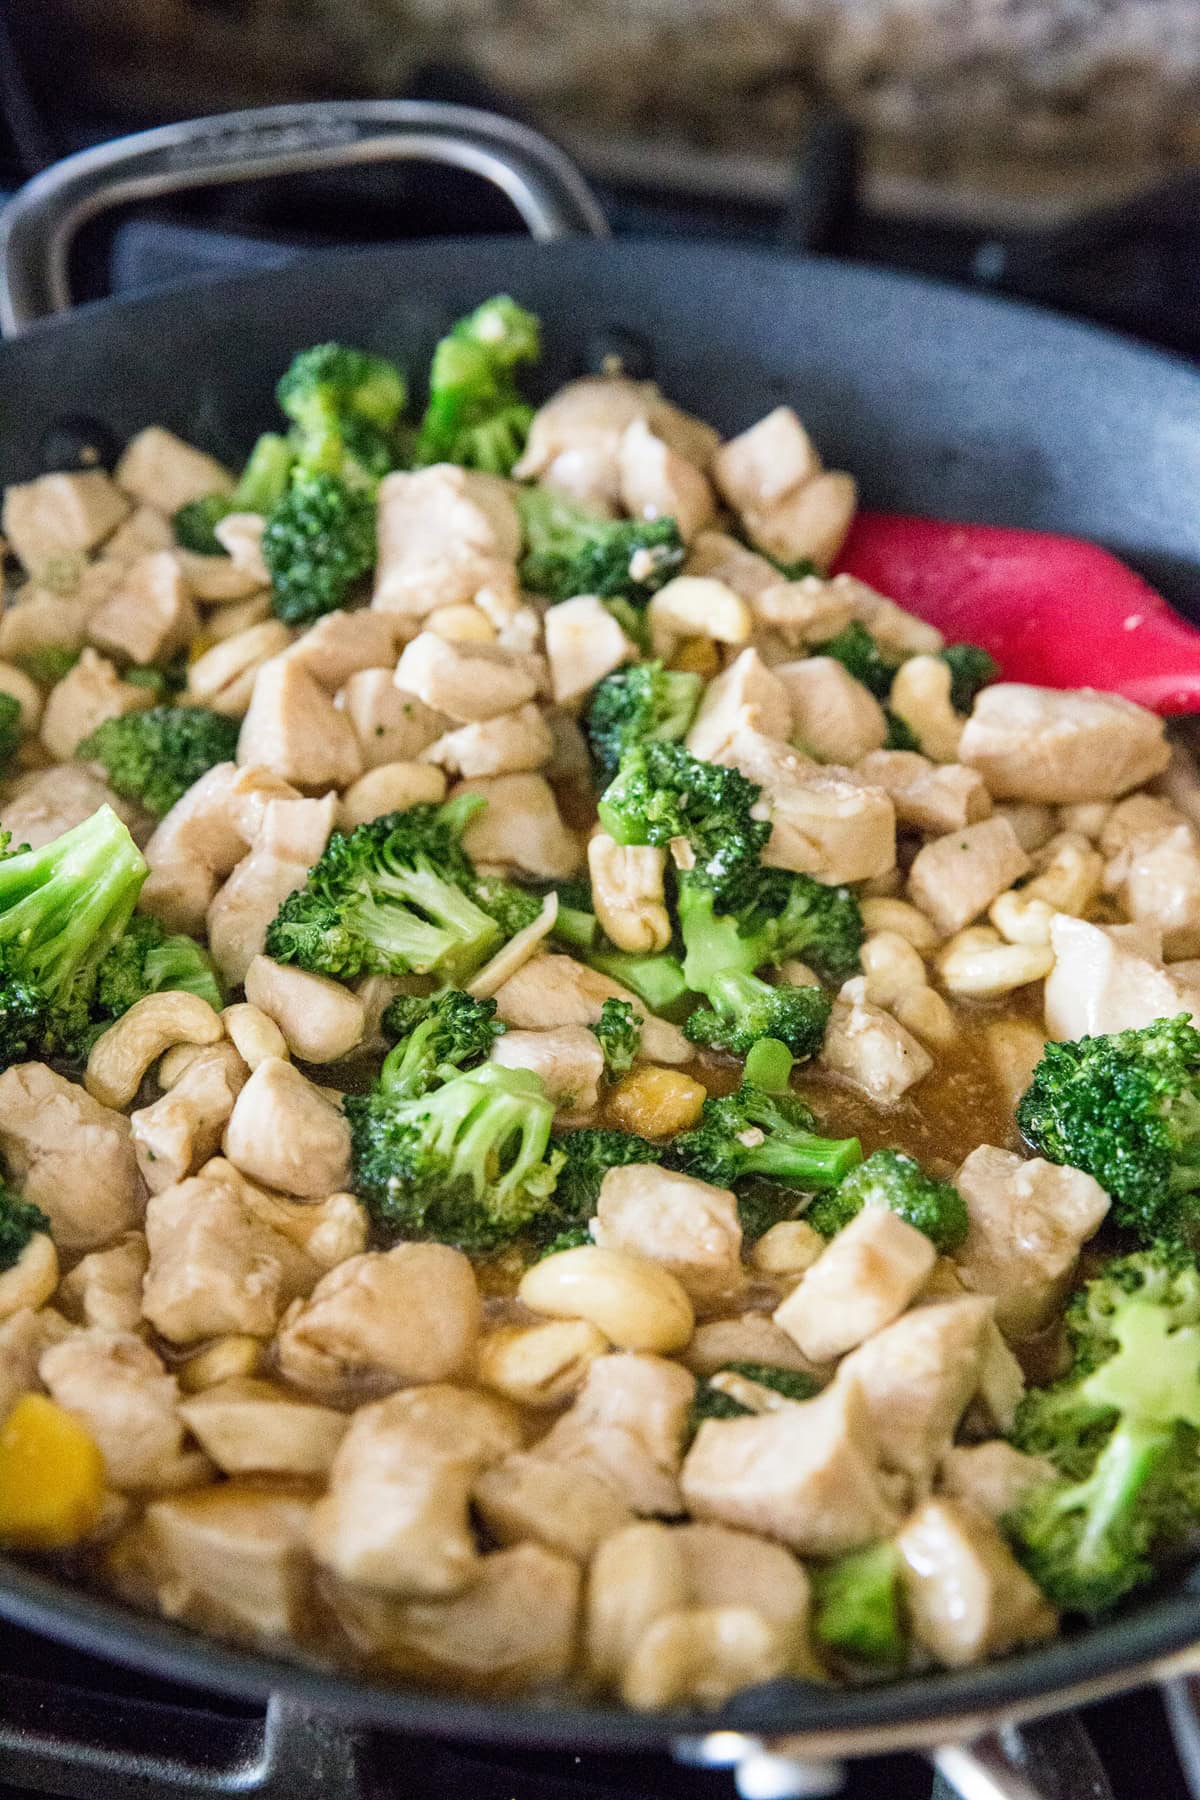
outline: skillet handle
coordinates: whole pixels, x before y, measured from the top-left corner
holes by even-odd
[[[1087,1730],[1077,1714],[1068,1712],[1013,1727],[1002,1728],[966,1744],[944,1746],[929,1753],[938,1775],[932,1800],[1113,1800],[1113,1792]]]
[[[605,217],[582,176],[558,147],[527,127],[477,109],[416,101],[354,101],[284,105],[174,123],[91,148],[52,165],[21,188],[0,217],[0,330],[8,337],[48,315],[69,309],[69,250],[81,225],[115,206],[200,188],[372,162],[420,161],[453,166],[479,176],[504,191],[535,240],[548,241],[576,235],[607,236]]]

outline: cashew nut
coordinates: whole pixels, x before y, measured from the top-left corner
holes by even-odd
[[[724,582],[710,577],[684,575],[666,583],[650,601],[647,616],[655,654],[670,656],[679,640],[703,637],[738,646],[748,643],[753,629],[753,615],[747,601]]]
[[[151,1193],[159,1193],[195,1172],[217,1149],[222,1130],[250,1073],[233,1046],[223,1043],[200,1051],[175,1084],[154,1103],[131,1114],[132,1137],[138,1166]]]
[[[684,1556],[670,1529],[661,1523],[646,1521],[627,1526],[605,1540],[596,1553],[590,1571],[586,1601],[585,1652],[590,1675],[603,1686],[618,1686],[641,1638],[656,1620],[686,1607],[690,1582]]]
[[[750,1260],[755,1269],[769,1275],[801,1275],[812,1266],[825,1248],[825,1239],[803,1220],[785,1220],[769,1228],[753,1245]]]
[[[201,1058],[220,1059],[227,1071],[230,1080],[240,1087],[247,1077],[248,1066],[232,1043],[224,1042],[209,1046],[187,1043],[175,1045],[161,1058],[156,1073],[156,1082],[164,1094],[177,1086],[192,1065]]]
[[[262,1009],[248,1002],[226,1006],[221,1016],[227,1035],[248,1069],[252,1072],[267,1057],[276,1057],[286,1060],[289,1054],[285,1039],[277,1023]],[[163,1068],[169,1059],[175,1052],[171,1052],[164,1060]]]
[[[1064,832],[1047,842],[1040,854],[1041,870],[1023,886],[1000,894],[989,909],[989,917],[1002,935],[1012,943],[1048,946],[1053,919],[1059,912],[1081,917],[1099,891],[1104,875],[1103,858],[1083,834]]]
[[[49,1300],[58,1285],[59,1269],[57,1253],[51,1237],[45,1232],[34,1232],[26,1243],[16,1263],[0,1274],[0,1322],[26,1308],[36,1310]]]
[[[987,926],[975,926],[960,932],[950,939],[938,955],[937,964],[943,984],[955,995],[973,998],[997,998],[1048,974],[1054,963],[1054,953],[1048,945],[1007,944],[997,930]]]
[[[933,762],[950,763],[958,761],[959,743],[965,722],[954,710],[950,700],[952,677],[949,665],[933,655],[917,655],[903,663],[894,678],[889,699],[890,708],[912,729],[919,741],[921,752]]]
[[[242,717],[248,708],[258,670],[267,661],[288,647],[293,635],[280,620],[268,620],[240,631],[214,645],[189,667],[186,699],[229,717]]]
[[[923,1044],[937,1048],[948,1048],[957,1041],[959,1029],[954,1014],[944,998],[930,986],[924,985],[906,990],[895,998],[890,1008],[893,1017]]]
[[[497,634],[492,622],[479,607],[471,603],[463,603],[435,608],[424,620],[424,627],[449,641],[487,643],[495,642]]]
[[[246,599],[214,610],[205,621],[205,635],[215,642],[223,641],[270,619],[272,615],[272,600],[270,590],[265,588]]]
[[[863,943],[861,951],[861,967],[866,980],[866,997],[870,1002],[889,1009],[898,996],[907,990],[926,985],[928,979],[924,962],[917,951],[906,938],[894,931],[883,930],[871,933]]]
[[[85,1087],[92,1097],[110,1108],[122,1109],[132,1101],[148,1068],[173,1045],[180,1043],[208,1045],[217,1043],[225,1033],[221,1019],[205,1001],[184,991],[170,991],[141,998],[96,1041],[90,1054],[85,1075]]]
[[[547,1257],[527,1270],[517,1295],[532,1311],[558,1318],[583,1319],[594,1325],[619,1349],[670,1355],[686,1346],[695,1326],[691,1300],[675,1277],[657,1264],[628,1252],[584,1245]]]
[[[588,862],[596,915],[607,936],[621,950],[643,954],[665,950],[671,939],[671,927],[664,899],[665,848],[618,844],[605,832],[596,832],[588,843]]]
[[[636,1710],[649,1711],[680,1704],[718,1705],[744,1687],[768,1681],[787,1672],[794,1650],[782,1626],[749,1607],[728,1606],[682,1610],[665,1615],[649,1626],[638,1642],[620,1683],[623,1700]]]
[[[338,827],[345,832],[392,811],[402,811],[421,803],[439,804],[445,798],[447,783],[444,771],[434,765],[413,761],[398,761],[380,765],[370,770],[346,788],[341,797],[338,814]]]
[[[476,1375],[480,1383],[520,1405],[551,1409],[574,1397],[584,1382],[590,1362],[610,1349],[608,1340],[596,1326],[583,1319],[551,1321],[530,1326],[501,1326],[485,1335],[478,1344]]]
[[[264,1346],[260,1340],[242,1334],[230,1334],[214,1340],[203,1350],[181,1363],[176,1370],[180,1387],[187,1393],[198,1393],[232,1379],[255,1376],[263,1368]]]
[[[940,938],[929,917],[910,902],[896,898],[879,896],[865,898],[860,903],[864,927],[869,932],[891,932],[904,938],[917,950],[923,952],[934,949]]]

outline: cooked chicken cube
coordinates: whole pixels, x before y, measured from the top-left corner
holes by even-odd
[[[6,784],[0,815],[15,844],[27,844],[32,848],[40,848],[91,816],[102,805],[110,805],[140,844],[150,831],[150,821],[140,808],[115,796],[96,771],[99,765],[66,763],[42,770],[31,771]]]
[[[148,689],[123,681],[112,663],[92,649],[84,649],[78,661],[52,689],[47,701],[41,729],[42,742],[50,755],[65,762],[73,756],[79,744],[107,720],[145,709],[153,704],[154,696]]]
[[[363,1000],[339,982],[260,955],[248,966],[244,981],[246,998],[278,1024],[291,1054],[303,1061],[320,1064],[334,1062],[350,1053],[363,1039],[366,1017]]]
[[[692,1517],[746,1528],[783,1542],[802,1555],[833,1557],[888,1536],[897,1526],[900,1517],[880,1472],[878,1448],[863,1397],[854,1382],[837,1383],[815,1399],[744,1419],[705,1421],[685,1461],[681,1480],[685,1500]]]
[[[393,679],[400,692],[413,694],[430,708],[461,724],[484,721],[512,711],[534,698],[539,685],[528,659],[489,643],[451,641],[427,629],[411,640],[402,652]]]
[[[582,860],[579,839],[562,821],[552,788],[541,774],[525,773],[465,781],[453,790],[451,798],[467,793],[477,794],[488,802],[486,809],[471,821],[463,837],[463,847],[477,863],[509,867],[537,880],[562,880],[573,874]]]
[[[524,453],[513,473],[521,480],[538,477],[543,485],[567,493],[593,510],[614,512],[620,496],[620,446],[630,425],[642,421],[676,453],[703,470],[720,442],[712,428],[667,403],[652,382],[639,383],[620,376],[605,375],[573,381],[558,391],[534,416]]]
[[[239,737],[237,759],[240,765],[263,765],[300,789],[318,790],[347,786],[363,773],[363,763],[355,733],[346,715],[336,709],[331,698],[304,665],[281,655],[262,665],[256,678],[253,695]]]
[[[810,1371],[813,1366],[801,1353],[793,1341],[766,1313],[743,1312],[727,1318],[701,1322],[680,1358],[696,1375],[711,1375],[735,1362],[755,1362],[793,1370]]]
[[[245,981],[250,968],[263,952],[267,931],[285,899],[304,885],[311,862],[317,858],[300,860],[283,857],[257,847],[241,860],[211,900],[204,918],[211,954],[226,983],[233,988]],[[332,826],[332,805],[326,814]]]
[[[527,962],[496,990],[498,1018],[511,1028],[526,1030],[550,1029],[561,1026],[594,1024],[599,1018],[604,1001],[610,997],[630,1003],[643,1022],[642,1055],[661,1063],[682,1063],[691,1060],[695,1052],[677,1028],[647,1014],[643,1003],[630,991],[608,977],[565,955],[541,954]]]
[[[483,587],[515,590],[521,530],[511,485],[495,476],[442,464],[411,473],[399,471],[386,476],[379,489],[378,556],[373,604],[375,609],[421,617],[440,607],[473,601]]]
[[[821,460],[797,415],[790,407],[780,406],[721,447],[713,461],[713,475],[724,497],[735,511],[742,513],[767,509],[821,473]]]
[[[709,1523],[689,1523],[672,1530],[673,1545],[682,1553],[689,1593],[689,1604],[704,1608],[745,1605],[795,1635],[802,1635],[807,1624],[809,1605],[809,1583],[802,1565],[780,1545],[743,1531]]]
[[[999,815],[948,833],[925,844],[914,859],[909,876],[909,892],[916,905],[926,913],[944,936],[950,936],[978,917],[1001,894],[1033,867],[1007,819]]]
[[[1109,1211],[1109,1198],[1098,1182],[1088,1174],[1039,1159],[1027,1161],[1008,1151],[985,1144],[970,1152],[954,1179],[966,1203],[970,1222],[969,1235],[955,1254],[961,1277],[969,1288],[996,1298],[996,1321],[1008,1337],[1028,1337],[1042,1329],[1060,1308],[1070,1287],[1082,1245],[1095,1234]]]
[[[136,1574],[148,1581],[163,1614],[223,1634],[232,1634],[269,1647],[303,1630],[310,1611],[311,1559],[305,1539],[313,1502],[305,1495],[285,1490],[274,1491],[258,1483],[228,1482],[154,1503],[148,1510],[134,1552]]]
[[[768,668],[755,648],[749,648],[741,652],[731,666],[711,682],[706,689],[697,717],[685,741],[688,749],[701,760],[717,760],[741,731],[751,731],[785,743],[792,737],[793,711],[788,689],[778,673]]]
[[[741,1264],[742,1231],[733,1192],[651,1164],[636,1164],[608,1169],[601,1186],[593,1237],[603,1247],[629,1251],[662,1265],[676,1277],[699,1309],[713,1311],[740,1289],[745,1279]]]
[[[422,752],[422,759],[439,766],[450,774],[466,778],[491,777],[540,769],[552,758],[554,746],[550,730],[537,706],[527,703],[514,711],[486,721],[458,727],[440,737]]]
[[[92,615],[87,629],[93,644],[135,664],[146,665],[168,661],[176,652],[189,647],[198,629],[198,618],[177,557],[169,551],[155,552],[130,563],[112,594]]]
[[[825,471],[766,509],[744,513],[743,518],[751,541],[781,562],[810,562],[823,573],[835,562],[847,536],[857,505],[857,486],[852,476],[842,471]]]
[[[576,1118],[589,1116],[599,1103],[599,1088],[605,1072],[604,1056],[596,1035],[584,1025],[567,1025],[545,1030],[509,1030],[493,1044],[490,1060],[505,1067],[528,1069],[540,1077],[557,1109]]]
[[[1200,1023],[1200,982],[1193,980],[1184,964],[1177,973],[1162,963],[1160,933],[1147,925],[1103,926],[1059,913],[1049,928],[1056,961],[1045,982],[1045,1019],[1048,1036],[1062,1041],[1138,1027],[1187,1011]]]
[[[60,1282],[56,1303],[69,1317],[87,1326],[120,1333],[135,1332],[142,1323],[142,1289],[148,1262],[147,1242],[141,1232],[130,1232],[108,1249],[94,1251],[83,1257]]]
[[[414,760],[452,727],[446,715],[425,704],[415,693],[400,689],[394,680],[394,667],[371,667],[352,673],[338,692],[337,704],[351,723],[359,748],[363,767],[368,770],[396,761]]]
[[[103,1454],[108,1484],[120,1490],[164,1490],[178,1485],[189,1474],[189,1462],[183,1449],[184,1428],[178,1412],[178,1385],[155,1352],[136,1335],[93,1328],[74,1333],[43,1352],[38,1372],[53,1400],[80,1418]]]
[[[44,1391],[37,1369],[41,1358],[49,1345],[69,1333],[70,1328],[60,1314],[49,1308],[34,1309],[27,1306],[0,1321],[0,1422],[4,1421],[15,1403],[24,1393]]]
[[[633,421],[622,434],[618,452],[618,471],[622,506],[634,518],[673,517],[685,542],[690,542],[715,516],[715,497],[705,474],[656,434],[644,419]]]
[[[53,1239],[61,1252],[83,1252],[112,1244],[141,1221],[146,1196],[137,1168],[128,1118],[93,1099],[81,1085],[67,1080],[43,1063],[16,1064],[0,1074],[0,1149],[10,1181],[50,1218]]]
[[[311,1290],[320,1274],[316,1265],[289,1240],[253,1216],[236,1185],[207,1178],[190,1178],[150,1198],[145,1225],[150,1259],[142,1296],[145,1316],[159,1334],[174,1344],[192,1344],[229,1332],[261,1338],[270,1337],[287,1302]]]
[[[637,649],[610,611],[594,596],[578,596],[548,609],[545,620],[545,648],[550,670],[552,694],[556,703],[563,706],[584,696],[604,677],[637,658]]]
[[[27,571],[35,578],[56,563],[86,555],[117,528],[130,510],[128,501],[104,470],[87,470],[79,472],[49,474],[26,484],[12,484],[5,489],[0,519],[0,529]]]
[[[890,873],[895,864],[895,815],[892,803],[882,789],[864,782],[852,771],[835,766],[822,767],[788,745],[744,728],[727,745],[717,760],[733,766],[762,787],[774,829],[763,854],[766,864],[811,874],[829,884],[873,879]]]
[[[833,1005],[819,1060],[820,1066],[859,1089],[878,1106],[893,1106],[907,1091],[925,1078],[933,1067],[933,1060],[922,1044],[888,1012],[866,1000],[867,978],[859,976],[844,983]]]
[[[904,1583],[915,1639],[945,1667],[958,1668],[1053,1635],[1058,1621],[1053,1609],[1017,1563],[994,1524],[968,1506],[944,1500],[928,1500],[907,1520],[896,1541],[904,1561]]]
[[[214,493],[225,494],[232,492],[233,478],[220,463],[160,426],[150,426],[137,433],[126,446],[114,472],[117,485],[138,502],[170,515],[186,504]]]
[[[541,1457],[536,1451],[514,1453],[481,1472],[472,1491],[472,1503],[492,1539],[504,1546],[531,1541],[586,1565],[603,1539],[632,1522],[634,1515],[609,1482],[582,1466]]]
[[[134,1112],[130,1120],[138,1166],[151,1193],[159,1193],[194,1173],[215,1153],[247,1073],[239,1057],[221,1054],[231,1048],[226,1043],[196,1057],[176,1083],[155,1102]]]
[[[959,760],[980,771],[994,798],[1069,804],[1116,798],[1164,771],[1169,758],[1162,719],[1118,695],[1087,689],[1064,691],[1004,682],[982,690],[962,734]]]
[[[460,1252],[440,1244],[405,1243],[389,1251],[358,1254],[328,1270],[306,1301],[293,1305],[281,1324],[277,1347],[281,1372],[296,1386],[322,1396],[337,1397],[373,1387],[378,1391],[404,1384],[445,1381],[468,1372],[481,1327],[480,1299],[472,1265]]]
[[[289,1062],[271,1057],[260,1063],[239,1095],[224,1136],[225,1155],[247,1176],[304,1198],[317,1199],[346,1186],[349,1170],[349,1126],[340,1111]]]
[[[1117,895],[1130,919],[1161,930],[1165,957],[1174,960],[1200,956],[1200,837],[1192,825],[1183,821],[1166,830],[1135,836],[1128,846],[1110,861],[1104,878],[1107,890]]]
[[[856,774],[884,790],[892,800],[898,821],[921,831],[936,834],[955,832],[988,818],[992,811],[992,800],[980,774],[959,764],[936,764],[915,752],[876,750],[857,763]]]
[[[226,1475],[257,1474],[304,1477],[326,1475],[350,1420],[346,1414],[305,1400],[266,1380],[246,1377],[223,1381],[180,1403],[180,1417],[217,1468]]]
[[[299,636],[287,652],[288,658],[300,662],[327,692],[337,694],[357,672],[374,669],[394,669],[397,647],[396,621],[389,614],[360,609],[355,611],[336,610],[324,615]]]
[[[806,752],[824,762],[855,765],[871,753],[881,750],[889,731],[882,707],[867,688],[847,671],[841,662],[832,657],[816,655],[797,661],[775,665],[774,676],[785,687],[793,714],[792,737]]]
[[[766,558],[750,550],[736,539],[716,530],[706,530],[699,532],[690,546],[683,573],[693,576],[717,579],[754,604],[758,597],[781,584],[778,568]]]
[[[921,1290],[937,1257],[930,1239],[886,1207],[866,1206],[833,1238],[824,1252],[774,1314],[774,1319],[812,1362],[820,1363],[844,1354],[898,1317]]]
[[[1057,1472],[1048,1460],[1023,1453],[1004,1440],[996,1439],[981,1444],[953,1446],[945,1452],[939,1465],[938,1484],[940,1491],[952,1500],[966,1504],[998,1523],[1035,1488],[1056,1479]]]
[[[334,1457],[327,1493],[314,1510],[309,1538],[318,1561],[344,1581],[404,1597],[443,1597],[459,1592],[479,1576],[479,1560],[468,1513],[471,1486],[482,1469],[520,1446],[516,1415],[501,1400],[452,1386],[431,1384],[358,1409]]]
[[[573,1404],[535,1448],[538,1456],[583,1467],[609,1484],[634,1513],[672,1515],[682,1510],[678,1481],[687,1415],[694,1393],[694,1378],[676,1364],[653,1355],[615,1354],[591,1360],[584,1383]]]
[[[202,932],[206,913],[221,878],[228,875],[246,852],[248,840],[239,817],[238,787],[248,779],[278,781],[270,771],[249,769],[239,771],[233,763],[221,763],[208,770],[176,803],[158,825],[144,848],[150,874],[140,896],[140,910],[155,914],[170,931]]]
[[[838,595],[851,609],[852,617],[864,625],[883,650],[898,660],[915,655],[933,655],[944,646],[944,638],[936,628],[903,609],[894,602],[854,576],[843,573],[835,576],[826,584],[830,593]]]

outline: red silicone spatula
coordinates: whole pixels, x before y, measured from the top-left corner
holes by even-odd
[[[1012,528],[954,524],[899,515],[860,512],[837,565],[940,629],[949,640],[978,643],[995,656],[1006,679],[1056,687],[1092,686],[1116,692],[1162,714],[1200,712],[1200,631],[1183,621],[1147,583],[1109,553],[1081,540]]]

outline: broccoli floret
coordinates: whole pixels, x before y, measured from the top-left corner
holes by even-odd
[[[540,1261],[571,1250],[592,1245],[593,1241],[588,1225],[581,1225],[566,1229],[560,1232],[546,1244],[538,1247],[536,1260]]]
[[[754,974],[732,974],[715,978],[705,992],[710,1005],[699,1008],[689,1016],[684,1029],[688,1039],[699,1045],[744,1057],[756,1042],[768,1037],[782,1040],[798,1061],[810,1060],[821,1050],[832,1004],[822,989],[811,986],[772,986]]]
[[[176,510],[172,522],[175,539],[182,549],[201,555],[219,555],[225,553],[215,534],[215,528],[232,510],[230,496],[214,492],[189,502]]]
[[[687,553],[674,518],[610,520],[592,513],[548,489],[527,488],[517,496],[526,547],[520,574],[524,587],[557,603],[584,594],[623,604],[639,614],[654,593],[681,569]]]
[[[736,769],[700,761],[677,743],[653,741],[629,748],[597,807],[601,825],[619,844],[666,846],[675,838],[686,838],[697,860],[687,875],[689,886],[712,889],[717,904],[728,910],[753,903],[761,852],[771,834],[770,822],[751,816],[762,790]]]
[[[790,560],[775,556],[759,548],[756,552],[774,565],[786,582],[796,582],[820,573],[816,563],[810,558],[802,558]]]
[[[537,361],[540,355],[540,327],[538,319],[504,294],[490,299],[457,323],[435,348],[430,368],[428,405],[418,433],[415,457],[416,466],[447,462],[508,476],[522,452],[533,412],[516,385],[516,370]]]
[[[860,906],[851,888],[824,886],[806,875],[763,869],[753,885],[751,903],[739,910],[722,910],[718,896],[693,880],[690,870],[681,875],[678,886],[678,915],[686,953],[683,974],[696,992],[706,993],[713,977],[730,971],[748,973],[766,964],[779,964],[792,957],[804,959],[822,979],[839,983],[857,971],[864,932]]]
[[[235,757],[239,729],[237,721],[203,708],[162,706],[106,720],[76,748],[76,757],[101,762],[111,788],[124,799],[136,802],[155,817],[160,819],[209,768]]]
[[[676,742],[685,736],[695,716],[703,689],[701,677],[693,673],[666,670],[659,661],[640,663],[605,677],[595,686],[581,721],[598,777],[605,785],[615,777],[624,753],[634,745],[654,740]]]
[[[169,705],[178,704],[175,697],[187,686],[188,674],[188,660],[186,652],[180,652],[164,664],[133,667],[126,670],[122,678],[127,684],[144,688],[155,696],[157,703]]]
[[[1192,1243],[1200,1235],[1200,1034],[1186,1013],[1136,1029],[1048,1045],[1017,1108],[1017,1122],[1029,1146],[1049,1161],[1079,1168],[1095,1177],[1112,1198],[1115,1219],[1147,1243],[1162,1237]]]
[[[789,1094],[768,1094],[745,1082],[734,1094],[706,1099],[697,1126],[675,1138],[669,1148],[669,1161],[689,1174],[718,1186],[735,1189],[748,1178],[758,1178],[806,1191],[833,1187],[863,1159],[858,1139],[830,1139],[819,1134],[815,1115],[799,1097]]]
[[[718,1376],[730,1375],[766,1388],[788,1400],[802,1402],[811,1398],[819,1391],[819,1383],[807,1372],[745,1361],[734,1361],[714,1373]],[[754,1409],[736,1398],[710,1377],[698,1381],[690,1412],[686,1434],[689,1442],[706,1420],[752,1416]]]
[[[549,1146],[555,1108],[539,1078],[530,1071],[489,1065],[456,1076],[423,1095],[408,1098],[381,1086],[366,1096],[347,1096],[343,1106],[351,1128],[352,1184],[382,1231],[401,1238],[431,1238],[479,1253],[493,1250],[524,1233],[549,1209],[562,1156]]]
[[[1000,672],[998,663],[988,652],[977,646],[965,643],[947,645],[938,654],[951,670],[951,703],[956,712],[970,714],[977,695],[982,689],[996,680]]]
[[[62,644],[46,644],[39,647],[13,653],[13,660],[20,669],[41,685],[51,688],[65,677],[80,659],[81,650]]]
[[[541,912],[543,902],[538,896],[498,877],[476,877],[472,891],[475,902],[497,923],[506,939],[535,922]]]
[[[184,548],[200,554],[224,554],[224,548],[215,535],[215,527],[231,513],[249,512],[265,516],[277,505],[286,491],[295,456],[294,450],[287,439],[273,433],[265,433],[256,441],[239,480],[231,494],[209,494],[176,510],[173,522],[176,541]]]
[[[586,1128],[569,1132],[556,1141],[563,1158],[550,1211],[546,1216],[546,1230],[554,1235],[584,1227],[595,1212],[603,1178],[610,1168],[637,1164],[662,1162],[663,1148],[635,1135],[613,1130]]]
[[[868,1664],[881,1671],[898,1669],[905,1660],[906,1642],[901,1603],[901,1576],[902,1560],[894,1543],[884,1542],[851,1553],[813,1572],[813,1637],[820,1646],[853,1663]]]
[[[885,1206],[928,1237],[942,1254],[951,1252],[964,1241],[969,1226],[966,1204],[953,1184],[928,1175],[913,1157],[894,1149],[878,1149],[849,1174],[834,1191],[820,1196],[805,1213],[805,1220],[824,1237],[831,1237],[846,1226],[866,1206]]]
[[[38,1207],[24,1200],[0,1179],[0,1274],[16,1265],[33,1235],[40,1233],[50,1234],[50,1220]]]
[[[266,953],[273,958],[345,980],[368,974],[432,973],[452,981],[468,977],[499,945],[504,932],[476,898],[476,873],[460,842],[462,829],[480,806],[477,797],[468,796],[443,807],[421,805],[364,823],[350,833],[334,832],[324,853],[309,871],[305,885],[286,899],[266,935]]]
[[[105,805],[90,817],[46,846],[0,855],[0,1065],[7,1066],[37,1055],[85,1054],[91,1035],[89,1011],[101,962],[126,929],[148,868],[122,821]]]
[[[20,746],[21,738],[21,705],[11,694],[0,692],[0,774],[6,773]]]
[[[588,951],[585,958],[589,966],[630,990],[641,1000],[650,1012],[667,1019],[672,1019],[688,1000],[689,992],[679,959],[667,952],[642,955],[614,950],[605,939],[599,946]]]
[[[603,1003],[599,1018],[591,1027],[600,1044],[604,1057],[606,1073],[610,1079],[617,1079],[630,1071],[640,1051],[643,1027],[643,1023],[630,1002],[608,997]]]
[[[396,428],[405,403],[406,391],[403,376],[394,364],[381,357],[335,343],[315,346],[298,354],[278,383],[276,394],[281,409],[293,423],[291,442],[301,474],[335,476],[349,487],[373,493],[380,479],[398,460]]]
[[[1073,1311],[1072,1332],[1078,1356],[1070,1374],[1048,1391],[1058,1405],[1039,1406],[1036,1392],[1022,1404],[1014,1436],[1020,1445],[1036,1444],[1061,1470],[1062,1478],[1034,1488],[1002,1521],[1019,1558],[1050,1599],[1065,1611],[1096,1617],[1155,1575],[1158,1564],[1194,1529],[1200,1513],[1195,1471],[1200,1414],[1200,1280],[1194,1267],[1171,1246],[1112,1264],[1087,1286]]]
[[[394,1097],[419,1097],[439,1082],[448,1080],[456,1073],[485,1059],[497,1037],[507,1028],[495,1018],[497,1004],[494,999],[479,1000],[459,990],[448,989],[429,997],[397,996],[386,1009],[381,1022],[384,1032],[398,1040],[385,1059],[379,1078],[381,1090]]]
[[[298,475],[268,518],[262,541],[262,555],[272,579],[272,606],[277,617],[291,625],[304,625],[342,606],[353,584],[374,565],[376,550],[376,508],[372,495],[352,488],[337,476],[320,473]]]
[[[887,699],[900,659],[891,659],[884,655],[877,641],[861,622],[853,620],[831,639],[813,647],[812,654],[832,657],[838,661],[879,700]]]
[[[147,994],[179,990],[198,996],[219,1012],[226,1003],[210,955],[189,935],[168,933],[158,920],[149,916],[135,916],[99,966],[94,1006],[97,1014],[106,1021],[116,1019]]]
[[[883,747],[890,751],[921,752],[920,740],[904,718],[885,706],[884,711],[887,728],[887,736]]]

